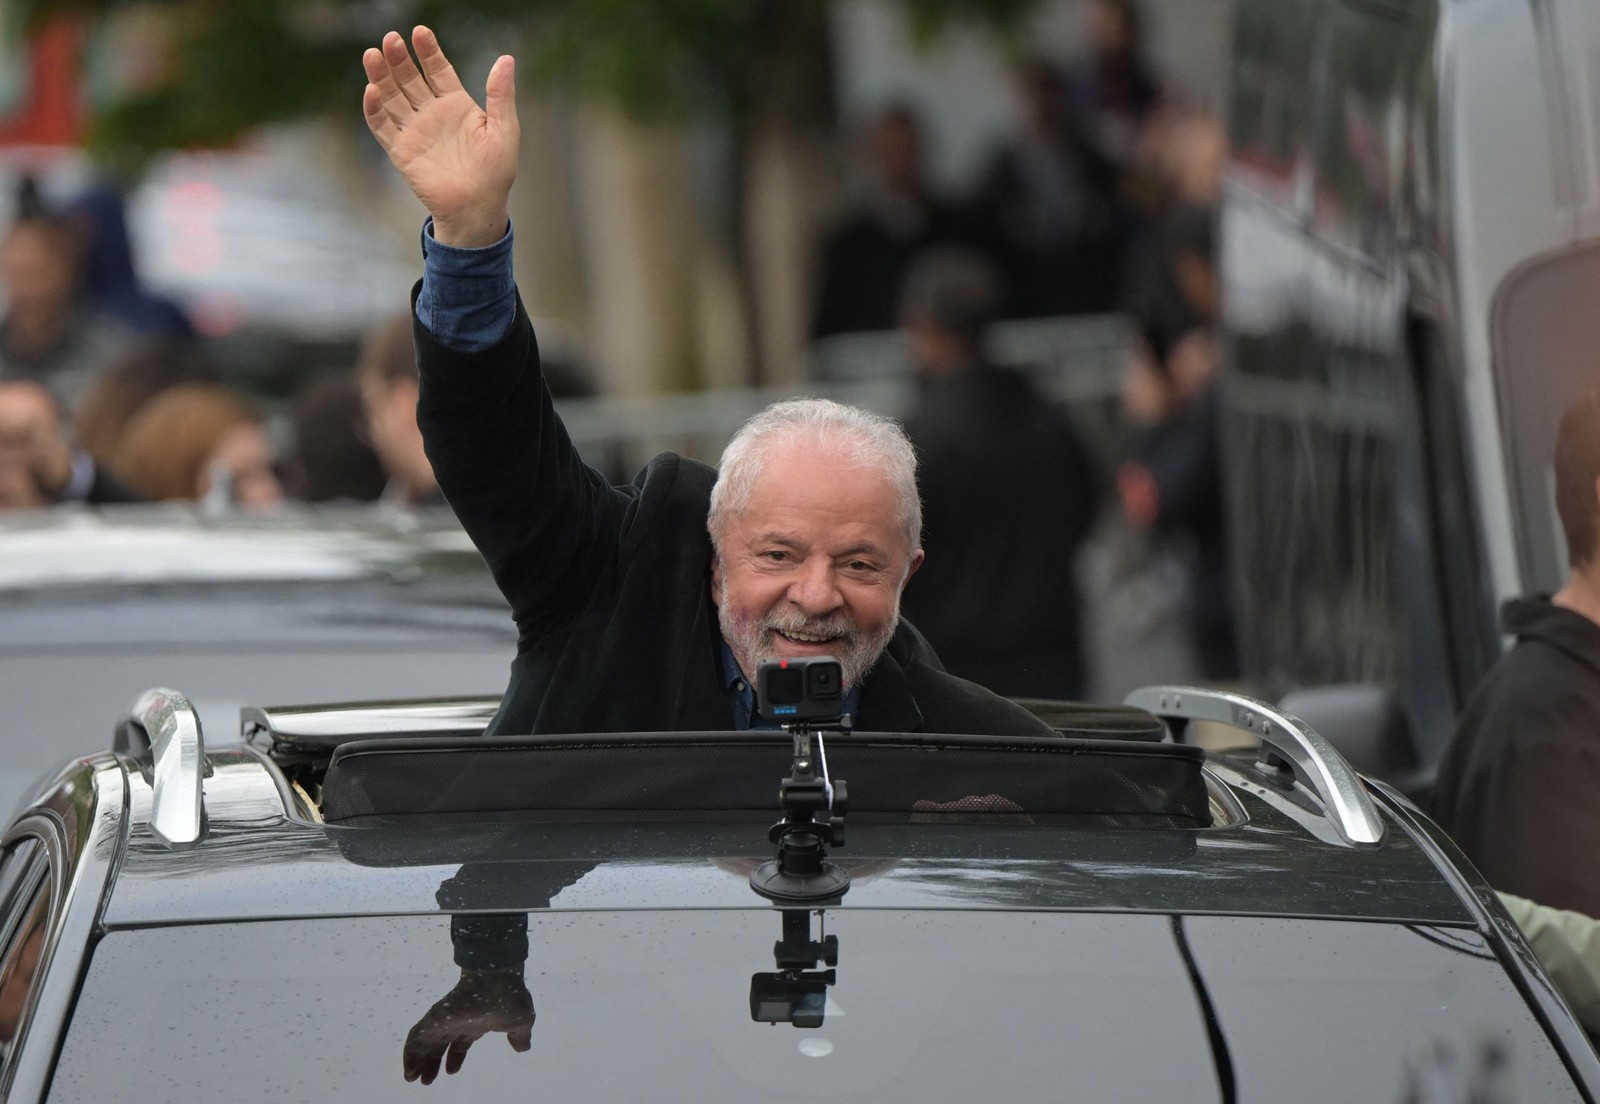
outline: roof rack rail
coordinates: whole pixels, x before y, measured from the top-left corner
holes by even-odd
[[[244,706],[241,710],[241,735],[248,743],[267,739],[275,749],[328,752],[348,741],[375,738],[481,735],[498,710],[502,699],[499,695],[277,707]]]
[[[1384,836],[1384,824],[1358,775],[1332,746],[1304,722],[1260,700],[1232,692],[1193,686],[1159,685],[1137,689],[1126,696],[1123,703],[1145,709],[1165,721],[1206,721],[1233,726],[1261,739],[1264,761],[1289,768],[1318,795],[1340,837],[1351,845],[1378,844]],[[1182,740],[1181,726],[1174,726],[1174,739]]]
[[[153,794],[149,826],[160,841],[175,847],[197,843],[202,829],[204,753],[199,717],[188,699],[178,691],[156,687],[141,694],[131,706],[127,717],[116,727],[112,750],[150,758]]]

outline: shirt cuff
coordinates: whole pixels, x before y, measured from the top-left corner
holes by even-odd
[[[508,334],[516,314],[516,293],[512,261],[512,228],[495,244],[478,248],[461,248],[440,243],[433,237],[431,217],[425,222],[421,236],[425,268],[415,306],[417,318],[442,346],[458,352],[478,352],[493,346]]]
[[[96,463],[86,450],[79,449],[72,452],[71,473],[66,484],[56,496],[58,502],[84,502],[88,497],[96,476]]]

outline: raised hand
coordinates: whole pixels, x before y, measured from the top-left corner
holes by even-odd
[[[467,247],[490,245],[503,236],[509,223],[508,197],[516,172],[520,132],[515,105],[514,62],[508,54],[496,59],[486,82],[485,108],[480,108],[464,87],[430,29],[419,25],[413,32],[414,61],[400,33],[388,32],[380,47],[366,50],[362,61],[369,81],[363,97],[363,111],[370,130],[433,218],[433,237],[446,244]]]

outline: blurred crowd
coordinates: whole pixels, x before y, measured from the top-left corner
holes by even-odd
[[[883,106],[860,143],[862,192],[816,242],[811,335],[901,330],[918,372],[916,398],[904,418],[920,453],[929,563],[906,591],[906,609],[953,671],[1018,696],[1076,697],[1087,689],[1077,555],[1106,517],[1173,552],[1182,569],[1180,605],[1202,678],[1236,678],[1218,457],[1215,226],[1225,139],[1216,118],[1168,93],[1145,60],[1138,8],[1129,0],[1092,0],[1081,56],[1071,63],[1035,56],[1016,66],[1017,128],[997,141],[969,195],[944,196],[927,180],[923,122],[906,102]],[[321,374],[270,406],[238,385],[177,305],[141,288],[118,196],[101,188],[51,204],[25,181],[13,221],[0,240],[0,508],[184,499],[216,512],[276,509],[286,502],[382,502],[408,507],[443,505],[414,420],[418,383],[406,311],[369,331],[347,371]],[[1047,398],[1024,367],[992,363],[984,337],[996,320],[1115,313],[1128,317],[1135,332],[1113,427],[1085,434],[1078,414]]]
[[[1073,64],[1033,56],[1015,69],[1018,127],[997,144],[970,195],[940,195],[925,171],[924,125],[908,103],[890,103],[872,120],[862,143],[863,190],[819,245],[812,336],[901,328],[920,380],[907,423],[920,454],[928,565],[907,586],[906,610],[954,672],[1015,696],[1074,697],[1088,688],[1075,559],[1108,514],[1122,530],[1138,571],[1168,580],[1164,600],[1186,639],[1184,676],[1222,683],[1238,678],[1219,453],[1216,228],[1226,141],[1219,119],[1167,92],[1144,58],[1139,10],[1130,0],[1097,0],[1088,6],[1084,55]],[[1113,426],[1093,426],[1096,449],[1087,447],[1072,413],[1048,399],[1022,371],[989,362],[983,334],[995,320],[1111,313],[1126,315],[1134,331]]]
[[[0,284],[6,296],[0,325],[0,510],[68,503],[190,501],[215,512],[267,510],[286,502],[387,501],[420,507],[440,500],[415,424],[416,379],[408,314],[401,313],[370,331],[350,372],[314,379],[276,412],[232,381],[178,304],[146,292],[138,280],[120,198],[100,187],[55,204],[47,203],[31,179],[23,179],[12,222],[0,242]]]

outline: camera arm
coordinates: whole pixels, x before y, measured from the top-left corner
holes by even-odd
[[[851,719],[846,715],[822,725],[799,721],[784,726],[794,740],[790,775],[780,783],[779,797],[785,816],[769,829],[769,839],[778,845],[777,857],[757,867],[750,875],[751,887],[777,903],[809,903],[835,900],[849,888],[849,874],[826,858],[827,846],[843,846],[847,790],[846,781],[829,778],[823,731],[849,732]]]

